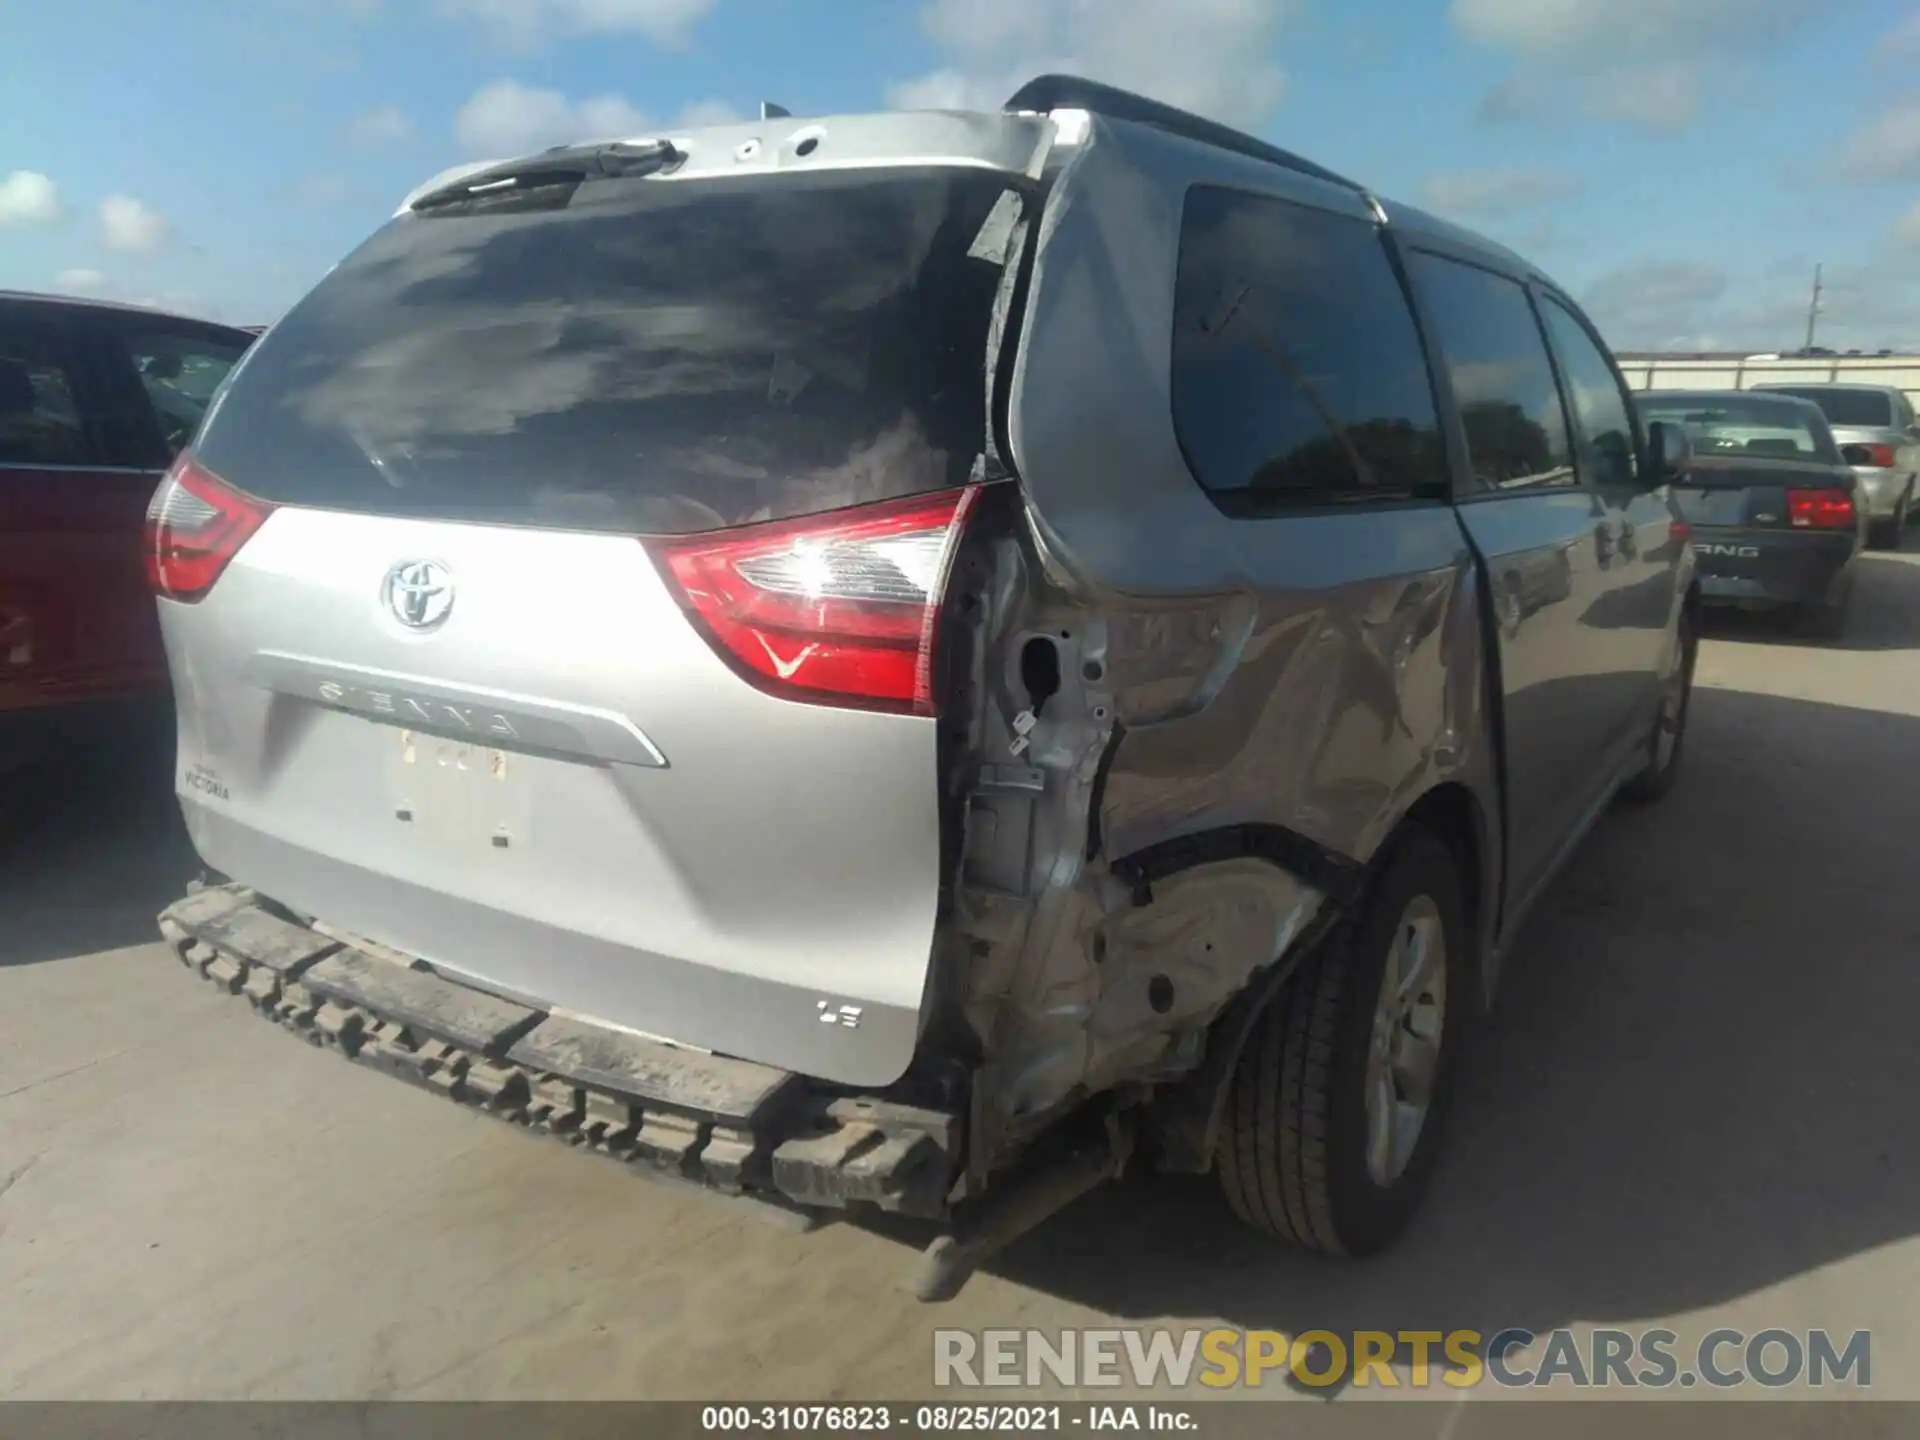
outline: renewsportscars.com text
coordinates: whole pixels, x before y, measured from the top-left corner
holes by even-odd
[[[1596,1329],[1584,1335],[1562,1328],[1538,1334],[1518,1327],[1494,1331],[1307,1331],[1292,1335],[1268,1330],[936,1330],[933,1335],[934,1384],[943,1388],[1024,1387],[1254,1388],[1270,1383],[1323,1388],[1351,1386],[1417,1390],[1435,1387],[1625,1388],[1842,1387],[1865,1389],[1871,1385],[1871,1334],[1866,1331],[1715,1330],[1687,1345],[1671,1330]]]

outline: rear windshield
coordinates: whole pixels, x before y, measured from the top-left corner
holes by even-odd
[[[1641,395],[1637,405],[1644,420],[1680,423],[1688,434],[1696,456],[1711,457],[1806,460],[1837,464],[1840,456],[1830,431],[1817,412],[1791,400],[1768,399],[1751,392],[1704,396]]]
[[[953,169],[847,171],[766,179],[592,181],[560,208],[400,217],[378,232],[293,309],[249,355],[216,407],[197,449],[204,464],[239,487],[276,502],[362,512],[635,533],[680,533],[787,517],[965,483],[987,435],[985,357],[1009,220],[1018,205],[1005,176]]]
[[[1871,390],[1812,387],[1800,388],[1768,387],[1774,393],[1785,394],[1813,401],[1833,426],[1885,428],[1893,425],[1893,410],[1891,396]]]

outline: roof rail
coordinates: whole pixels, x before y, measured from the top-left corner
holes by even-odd
[[[1048,73],[1029,82],[1008,99],[1002,109],[1043,113],[1058,109],[1080,109],[1119,120],[1130,121],[1294,170],[1360,193],[1368,193],[1363,186],[1299,156],[1227,126],[1152,99],[1105,84],[1070,75]]]

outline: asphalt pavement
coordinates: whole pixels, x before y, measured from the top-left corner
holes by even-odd
[[[1606,818],[1534,919],[1467,1077],[1445,1162],[1423,1219],[1395,1252],[1360,1265],[1306,1260],[1241,1232],[1207,1182],[1141,1178],[1101,1190],[1025,1239],[946,1307],[920,1307],[899,1289],[910,1253],[900,1235],[844,1225],[799,1235],[740,1206],[640,1180],[304,1046],[190,976],[154,940],[152,917],[194,869],[161,770],[132,753],[8,797],[0,821],[0,1398],[911,1397],[930,1392],[933,1327],[1220,1324],[1284,1330],[1625,1327],[1872,1330],[1874,1394],[1920,1399],[1920,715],[1920,554],[1867,556],[1848,629],[1838,641],[1797,641],[1762,620],[1716,623],[1703,649],[1684,777],[1664,805]]]

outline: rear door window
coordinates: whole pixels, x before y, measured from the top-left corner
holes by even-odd
[[[1261,514],[1305,506],[1443,494],[1447,470],[1430,375],[1404,291],[1372,223],[1285,201],[1213,186],[1195,186],[1186,198],[1177,277],[1171,379],[1175,431],[1196,480],[1230,514]]]
[[[208,468],[265,499],[323,508],[574,529],[673,534],[792,516],[964,484],[987,441],[986,348],[1006,256],[1006,216],[1019,201],[1006,176],[952,168],[854,170],[705,180],[630,179],[585,182],[562,204],[398,217],[342,263],[255,346],[215,405],[196,450]]]
[[[83,415],[80,397],[83,392],[79,354],[57,326],[0,311],[0,465],[61,467],[100,464],[97,442]]]
[[[1414,252],[1409,261],[1441,351],[1465,431],[1473,488],[1480,493],[1505,494],[1577,486],[1568,421],[1543,334],[1526,290],[1520,283],[1477,266],[1425,252]]]
[[[1583,322],[1550,295],[1542,307],[1579,432],[1578,469],[1589,484],[1602,489],[1631,490],[1637,487],[1639,464],[1629,396],[1614,368]]]
[[[141,405],[137,429],[150,428],[160,448],[152,460],[164,466],[192,439],[216,391],[248,346],[250,337],[202,327],[128,316],[113,323],[109,339],[115,362],[138,379],[138,394],[128,402]]]

